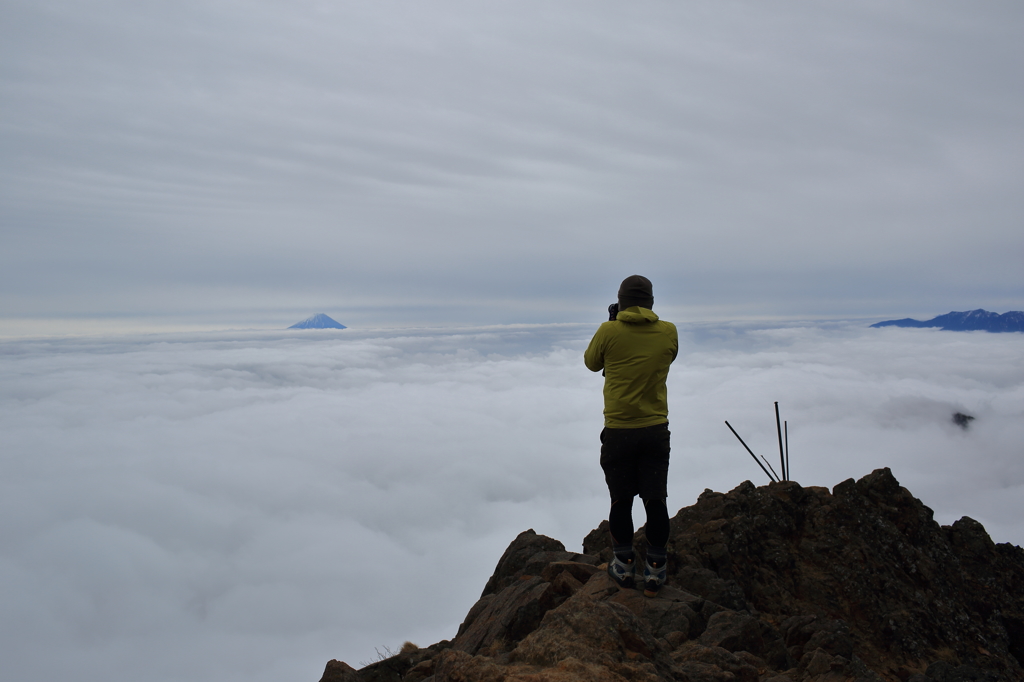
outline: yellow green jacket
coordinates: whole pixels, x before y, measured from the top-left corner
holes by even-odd
[[[584,354],[585,365],[592,371],[605,370],[604,397],[605,426],[609,428],[639,428],[668,422],[668,413],[666,381],[670,365],[678,354],[678,339],[676,327],[672,323],[660,320],[652,310],[635,306],[618,313],[616,320],[603,323],[598,329]]]

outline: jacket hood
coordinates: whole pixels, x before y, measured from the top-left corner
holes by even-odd
[[[658,315],[649,309],[638,306],[635,306],[619,311],[616,318],[617,320],[633,324],[658,321],[659,319]]]

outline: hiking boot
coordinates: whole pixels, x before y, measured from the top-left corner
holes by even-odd
[[[613,555],[612,559],[608,564],[607,572],[620,587],[628,589],[634,587],[634,577],[635,573],[634,562],[632,559],[624,561]]]
[[[661,586],[666,582],[667,572],[665,563],[658,567],[653,567],[649,561],[645,561],[645,567],[643,572],[644,590],[645,597],[655,597]]]

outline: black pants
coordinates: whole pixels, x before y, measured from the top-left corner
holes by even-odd
[[[670,434],[667,423],[636,429],[604,429],[601,434],[601,461],[612,502],[609,520],[614,545],[632,544],[633,529],[632,510],[633,499],[637,494],[643,499],[647,513],[646,537],[649,544],[656,547],[665,547],[669,533],[669,522],[666,501],[670,445]]]

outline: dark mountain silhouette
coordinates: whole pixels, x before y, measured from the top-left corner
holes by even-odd
[[[1018,311],[1012,311],[1001,314],[978,309],[973,311],[959,312],[952,312],[939,316],[927,321],[920,321],[908,318],[880,322],[869,326],[873,328],[890,326],[928,328],[937,327],[943,330],[958,331],[1024,332],[1024,312]]]
[[[935,523],[931,510],[901,487],[888,468],[856,480],[849,479],[829,489],[782,482],[756,487],[748,481],[726,494],[706,490],[693,506],[680,510],[673,519],[669,551],[669,581],[656,598],[645,598],[640,590],[620,590],[604,571],[609,556],[606,521],[585,538],[582,553],[568,551],[556,540],[525,530],[510,544],[455,637],[423,649],[407,642],[400,653],[357,670],[339,661],[329,661],[321,682],[419,681],[460,682],[676,681],[681,682],[1021,682],[1024,672],[1024,549],[992,542],[982,525],[966,516],[948,527]]]
[[[336,329],[346,329],[347,327],[337,322],[325,314],[319,313],[289,327],[287,329],[323,329],[327,328]]]

